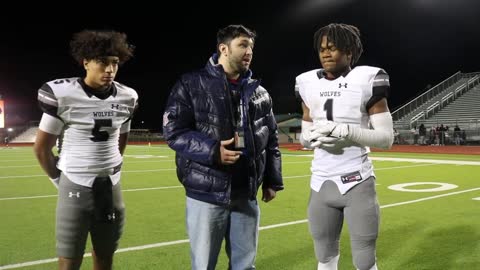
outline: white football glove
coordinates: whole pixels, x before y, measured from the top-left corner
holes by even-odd
[[[327,121],[317,121],[319,122],[315,122],[310,128],[309,133],[309,138],[307,138],[311,141],[315,141],[319,138],[323,137],[327,137],[331,130],[325,125],[329,122]]]
[[[349,132],[349,128],[348,124],[337,123],[332,121],[320,121],[315,125],[317,128],[322,134],[326,134],[325,136],[329,137],[340,138],[345,138],[348,136]]]
[[[331,132],[331,128],[328,123],[332,121],[318,121],[311,127],[310,131],[310,135],[309,139],[312,147],[331,147],[335,146],[335,143],[340,139],[335,137],[329,136]]]
[[[328,137],[324,136],[322,137],[318,137],[318,138],[311,141],[311,147],[315,148],[317,147],[321,147],[330,148],[335,146],[335,144],[339,139],[340,138]]]

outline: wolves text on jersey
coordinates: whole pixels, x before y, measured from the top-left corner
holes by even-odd
[[[320,92],[320,97],[330,97],[334,96],[335,97],[339,97],[341,96],[341,92],[339,91],[322,91],[324,92]]]
[[[103,112],[92,112],[94,117],[111,117],[115,116],[115,112],[109,111],[105,111]]]

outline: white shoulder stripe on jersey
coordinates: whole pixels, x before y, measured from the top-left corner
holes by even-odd
[[[57,107],[58,107],[58,102],[55,98],[55,96],[45,91],[41,90],[39,90],[38,95],[38,100],[49,105],[51,105]]]
[[[372,87],[373,85],[373,87],[382,86],[388,86],[390,85],[389,80],[374,80],[373,83]]]

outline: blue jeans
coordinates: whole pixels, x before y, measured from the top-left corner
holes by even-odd
[[[217,262],[223,239],[225,238],[226,242],[226,252],[229,259],[229,269],[234,270],[242,270],[255,269],[255,262],[258,240],[259,217],[260,213],[259,207],[257,201],[253,201],[246,198],[232,199],[231,206],[220,206],[204,202],[187,197],[186,206],[186,217],[187,229],[190,241],[192,270],[214,270]]]

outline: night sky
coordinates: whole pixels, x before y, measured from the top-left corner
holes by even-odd
[[[258,1],[205,1],[168,3],[164,1],[148,5],[124,1],[109,2],[109,6],[97,3],[75,2],[77,6],[69,9],[57,6],[36,6],[29,7],[35,15],[27,14],[23,7],[3,9],[0,19],[0,93],[6,101],[7,126],[28,120],[40,120],[41,113],[36,104],[37,89],[45,82],[53,79],[83,75],[83,70],[75,64],[69,53],[68,43],[73,33],[85,29],[112,29],[126,33],[130,42],[136,46],[135,57],[124,65],[119,71],[116,80],[136,89],[140,97],[140,107],[134,119],[133,128],[147,128],[160,130],[163,109],[171,88],[182,73],[203,67],[215,49],[217,30],[229,24],[242,24],[258,32],[251,68],[255,78],[262,79],[262,84],[270,93],[274,102],[274,112],[278,114],[300,112],[301,108],[294,96],[294,81],[298,74],[319,67],[318,57],[313,48],[313,33],[320,27],[332,22],[339,22],[357,25],[362,33],[364,52],[357,65],[370,65],[384,68],[389,73],[392,90],[389,105],[392,111],[424,91],[427,85],[435,85],[456,72],[480,72],[480,2],[476,0],[318,0]]]

